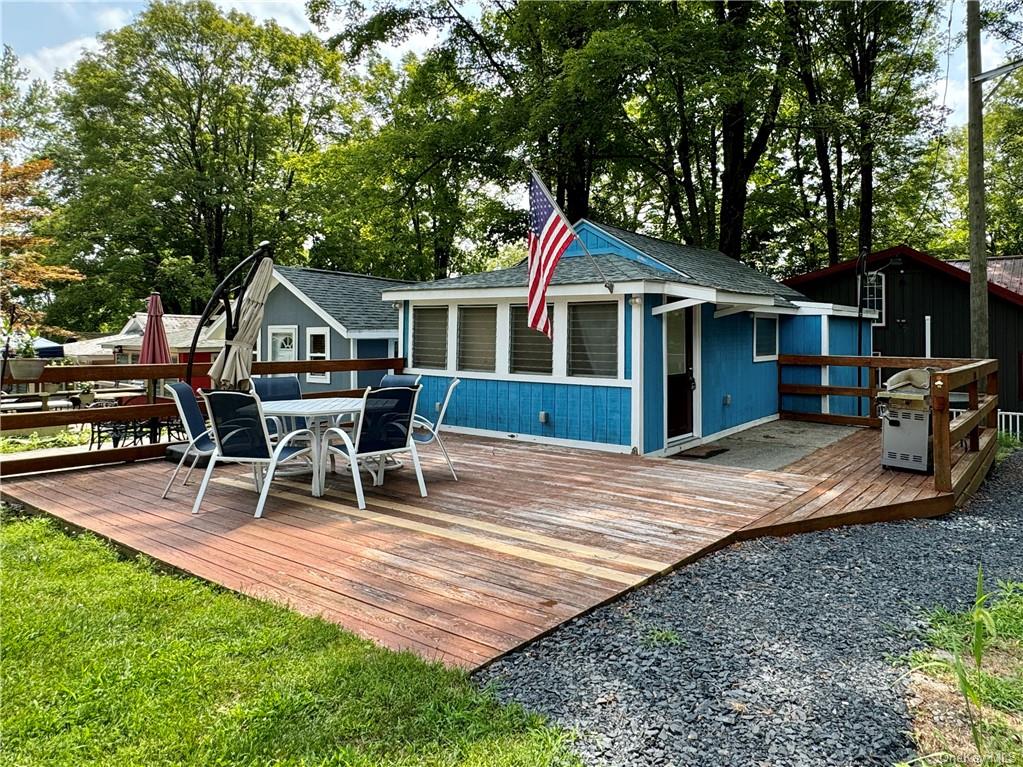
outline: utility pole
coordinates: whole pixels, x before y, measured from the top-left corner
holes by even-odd
[[[989,354],[989,322],[987,276],[986,223],[984,175],[983,100],[980,9],[978,0],[966,0],[966,23],[968,82],[968,225],[969,229],[971,356],[975,358],[987,358]]]

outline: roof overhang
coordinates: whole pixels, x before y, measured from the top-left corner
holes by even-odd
[[[970,273],[951,264],[905,245],[899,245],[894,247],[872,253],[865,259],[868,266],[899,256],[924,266],[941,272],[967,285],[970,281]],[[794,287],[839,275],[855,270],[856,259],[850,259],[822,269],[798,275],[784,280],[784,284]],[[989,293],[1019,306],[1023,306],[1023,296],[989,280],[987,282]]]

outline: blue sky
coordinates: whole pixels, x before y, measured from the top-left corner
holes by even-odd
[[[4,43],[12,46],[34,78],[52,79],[56,71],[71,66],[84,50],[97,48],[97,34],[127,24],[145,6],[146,2],[97,0],[0,0],[0,37]],[[216,0],[222,7],[242,10],[260,19],[275,18],[284,26],[300,32],[309,31],[311,27],[305,15],[303,0]],[[940,105],[943,100],[952,111],[951,124],[963,124],[966,118],[966,77],[965,50],[961,47],[952,51],[947,96],[944,82],[945,58],[940,56],[940,80],[933,85],[933,100]],[[964,0],[949,0],[955,5],[947,5],[939,11],[940,27],[945,30],[951,9],[953,36],[962,31],[965,11]],[[989,70],[1005,62],[1005,49],[996,41],[985,39],[983,53],[984,68]],[[427,36],[420,36],[401,48],[389,52],[395,59],[406,50],[422,50],[433,41]]]

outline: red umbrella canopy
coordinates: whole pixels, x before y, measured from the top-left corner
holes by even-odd
[[[148,299],[147,319],[142,341],[139,364],[169,364],[171,360],[169,346],[162,318],[164,313],[159,292],[152,292]]]

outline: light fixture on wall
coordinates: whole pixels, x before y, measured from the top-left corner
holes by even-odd
[[[632,295],[629,299],[629,303],[634,306],[638,306],[642,305],[643,301],[643,295]]]
[[[401,303],[397,301],[395,301],[391,303],[392,309],[396,310],[396,311],[401,309]]]

